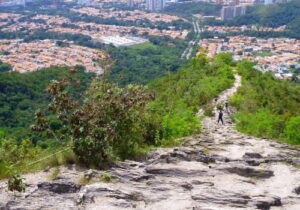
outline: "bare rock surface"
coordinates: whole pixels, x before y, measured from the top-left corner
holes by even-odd
[[[187,137],[182,145],[176,148],[158,148],[148,154],[148,158],[143,161],[129,161],[117,162],[107,171],[92,170],[81,168],[75,165],[60,166],[60,174],[54,180],[50,180],[53,169],[25,175],[25,181],[28,185],[25,193],[16,193],[8,192],[5,181],[0,181],[0,210],[19,209],[58,209],[66,210],[71,209],[86,210],[143,209],[179,210],[186,209],[201,210],[261,209],[300,210],[300,167],[295,167],[299,162],[300,154],[299,150],[272,140],[253,137],[236,131],[228,113],[225,112],[225,125],[217,124],[215,117],[207,117],[203,119],[203,132],[198,135]],[[241,78],[237,76],[233,87],[223,92],[218,98],[217,103],[226,101],[240,86]],[[101,182],[99,178],[102,173],[109,173],[112,177],[111,182]],[[91,180],[84,184],[83,179]]]

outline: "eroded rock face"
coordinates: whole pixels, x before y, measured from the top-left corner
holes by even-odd
[[[7,191],[6,182],[0,182],[0,210],[17,209],[35,210],[39,209],[86,210],[152,209],[161,209],[184,210],[188,209],[211,210],[220,209],[224,210],[249,209],[277,209],[300,210],[300,170],[292,165],[300,165],[299,159],[300,153],[298,149],[266,139],[261,139],[242,134],[236,131],[229,116],[225,113],[225,125],[218,125],[215,118],[203,118],[203,132],[198,135],[186,138],[181,146],[174,148],[158,148],[150,152],[144,161],[126,161],[114,163],[112,167],[104,172],[110,174],[115,178],[110,182],[100,182],[99,177],[104,171],[81,168],[75,165],[60,166],[60,173],[54,181],[49,181],[51,169],[33,174],[24,175],[29,186],[24,193],[15,194]],[[222,93],[218,99],[217,103],[225,102],[229,96],[235,92],[240,83],[241,78],[237,77],[234,87]]]
[[[228,171],[229,173],[233,173],[237,174],[241,176],[247,177],[262,178],[271,178],[269,177],[274,176],[274,172],[270,170],[263,170],[259,169],[259,170],[253,168],[245,167],[233,167],[229,168],[225,168],[224,170]]]
[[[253,153],[247,152],[242,156],[245,158],[262,158],[262,155],[258,153]]]
[[[58,181],[54,182],[43,182],[37,185],[38,187],[38,189],[43,190],[49,191],[55,193],[61,194],[68,193],[75,193],[79,192],[79,191],[81,187],[80,185],[73,183],[75,182],[65,181],[56,182]]]

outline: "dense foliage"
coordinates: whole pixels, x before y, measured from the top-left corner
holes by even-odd
[[[210,101],[222,91],[226,89],[232,85],[234,79],[232,69],[233,62],[230,55],[222,53],[217,55],[211,62],[204,54],[200,54],[191,60],[190,65],[173,74],[169,74],[151,83],[150,87],[156,94],[157,99],[151,103],[151,110],[159,117],[162,124],[160,132],[160,139],[165,140],[189,135],[199,131],[200,127],[199,118],[195,115],[201,106],[207,107]]]
[[[177,71],[178,68],[186,64],[185,60],[180,59],[181,54],[186,47],[187,43],[183,40],[173,40],[167,37],[151,37],[149,43],[128,47],[124,47],[118,48],[112,47],[106,48],[107,51],[114,63],[110,72],[110,77],[113,81],[117,82],[121,85],[132,84],[145,84],[154,79],[163,76],[167,71],[173,72]]]
[[[4,63],[1,61],[0,62],[0,73],[3,72],[7,72],[11,70],[12,68],[12,66],[10,64]]]
[[[143,147],[154,145],[174,145],[174,139],[200,132],[200,122],[196,114],[200,107],[207,104],[222,91],[232,85],[234,79],[232,71],[232,57],[227,54],[220,54],[210,61],[205,55],[201,54],[192,60],[190,64],[176,73],[172,73],[152,83],[148,89],[141,86],[128,85],[122,88],[112,83],[107,82],[103,79],[95,79],[83,96],[83,101],[69,91],[72,85],[76,85],[76,81],[63,79],[58,81],[52,81],[48,87],[47,91],[53,99],[49,106],[50,115],[42,112],[36,112],[36,124],[31,128],[36,131],[42,131],[54,136],[59,142],[72,140],[73,149],[79,160],[88,165],[100,166],[106,161],[119,158],[123,159],[131,157]],[[56,126],[50,124],[54,121]]]
[[[48,98],[44,91],[51,80],[68,76],[68,67],[49,67],[51,68],[44,69],[30,73],[25,74],[21,74],[17,72],[0,72],[0,128],[7,131],[6,136],[13,136],[19,138],[23,138],[29,134],[28,128],[34,119],[33,115],[38,108],[42,108],[46,106],[48,102]],[[80,92],[84,91],[94,74],[89,73],[85,73],[81,67],[76,68],[80,71],[76,76],[76,78],[81,80],[81,86],[76,89],[76,91]]]
[[[153,98],[151,94],[147,94],[143,88],[138,86],[128,86],[124,88],[118,88],[115,84],[111,84],[104,81],[96,79],[83,97],[84,100],[80,101],[69,92],[70,88],[74,85],[74,81],[63,79],[59,81],[55,80],[51,82],[47,89],[48,94],[50,94],[52,101],[48,110],[56,116],[55,120],[60,125],[60,135],[58,135],[59,141],[70,138],[73,143],[73,149],[79,160],[87,165],[100,166],[103,162],[111,159],[114,157],[127,158],[134,153],[135,149],[141,145],[144,136],[146,132],[144,124],[144,119],[146,102]],[[51,127],[51,114],[48,118],[42,111],[36,114],[36,124],[31,128],[36,131],[45,131],[51,134],[55,132]]]
[[[253,68],[254,64],[248,61],[243,61],[238,64],[238,72],[242,75],[243,79],[242,87],[239,88],[238,93],[231,98],[231,104],[237,107],[238,112],[235,116],[237,123],[237,127],[240,131],[248,133],[255,136],[271,138],[279,138],[289,143],[296,144],[300,143],[299,133],[300,123],[299,117],[300,115],[300,86],[299,84],[277,79],[270,73],[261,73]]]

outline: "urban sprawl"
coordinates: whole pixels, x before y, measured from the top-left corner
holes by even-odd
[[[205,39],[200,37],[199,41],[193,42],[194,46],[205,50],[208,56],[212,57],[216,54],[222,52],[228,52],[232,54],[235,60],[247,59],[256,63],[256,68],[262,71],[266,71],[273,72],[277,77],[289,79],[292,77],[292,69],[300,69],[300,41],[295,39],[281,38],[273,38],[265,39],[240,35],[246,31],[266,31],[282,32],[287,29],[284,25],[276,28],[256,26],[215,26],[203,25],[194,32],[213,32],[216,36],[213,38]],[[110,24],[99,24],[94,22],[72,21],[66,17],[56,15],[42,14],[32,15],[24,19],[24,15],[12,13],[0,13],[0,23],[1,31],[6,32],[29,32],[37,30],[41,30],[48,32],[75,34],[81,34],[89,37],[95,42],[100,42],[106,44],[112,44],[117,47],[129,46],[148,42],[148,36],[167,36],[173,39],[186,39],[192,30],[182,29],[182,30],[170,25],[163,29],[151,26],[144,27],[132,25],[123,26]],[[63,46],[59,46],[58,41],[54,40],[38,40],[27,42],[20,39],[13,40],[0,40],[0,60],[13,66],[13,70],[23,73],[32,71],[53,65],[66,66],[80,65],[85,66],[87,71],[95,72],[101,74],[102,70],[97,61],[110,57],[103,51],[76,45],[73,42],[65,41]],[[113,8],[104,8],[94,7],[90,5],[101,5],[104,3],[112,3],[116,0],[78,0],[79,6],[69,9],[73,12],[79,15],[87,15],[104,19],[113,19],[123,21],[146,21],[155,25],[157,23],[164,23],[169,24],[173,21],[188,22],[186,19],[176,16],[155,12],[155,10],[159,10],[172,3],[176,3],[177,0],[168,1],[160,0],[125,0],[119,1],[127,4],[127,6],[142,5],[131,10],[120,10]],[[244,14],[244,7],[259,4],[268,4],[276,2],[284,2],[285,0],[209,0],[205,1],[223,5],[220,16],[214,18],[223,19],[230,19],[235,16]],[[0,5],[19,4],[26,4],[25,0],[10,1],[0,0]],[[219,38],[218,34],[227,34],[227,38]],[[195,17],[203,18],[203,14],[199,14]]]

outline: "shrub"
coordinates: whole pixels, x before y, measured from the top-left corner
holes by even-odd
[[[24,192],[26,188],[26,186],[24,182],[23,183],[23,178],[18,174],[14,174],[16,175],[12,175],[9,179],[7,185],[8,183],[8,189],[9,191],[13,191]]]
[[[205,115],[210,117],[214,116],[214,112],[212,111],[214,111],[214,107],[209,103],[210,104],[206,104],[204,107],[204,113]]]
[[[98,166],[103,162],[115,157],[123,159],[132,155],[137,147],[143,143],[143,139],[146,134],[145,123],[144,119],[145,117],[146,102],[153,99],[153,95],[149,94],[143,87],[131,85],[121,89],[114,84],[109,83],[96,78],[82,100],[73,98],[68,92],[73,83],[69,80],[53,81],[49,86],[47,90],[52,98],[52,102],[48,108],[64,126],[64,135],[70,135],[73,142],[74,151],[80,161],[84,164]],[[37,131],[45,131],[51,134],[54,134],[49,125],[49,118],[45,117],[44,113],[38,112],[36,116],[37,124],[31,127]]]
[[[271,111],[262,109],[263,110],[259,110],[255,113],[247,113],[249,114],[240,113],[236,114],[235,117],[237,121],[237,129],[243,132],[249,133],[256,136],[268,138],[274,138],[278,137],[278,136],[282,130],[282,126],[284,122],[280,117],[272,113]]]
[[[195,116],[195,115],[192,111],[187,108],[179,108],[169,113],[163,117],[163,138],[166,139],[176,138],[189,135],[197,132],[200,131],[200,123],[199,118]]]
[[[100,175],[100,179],[104,182],[111,182],[113,178],[113,176],[111,174],[107,173],[103,173]]]
[[[289,143],[294,144],[300,144],[300,116],[296,117],[291,117],[287,123],[286,122],[286,126],[283,132],[284,139]]]

